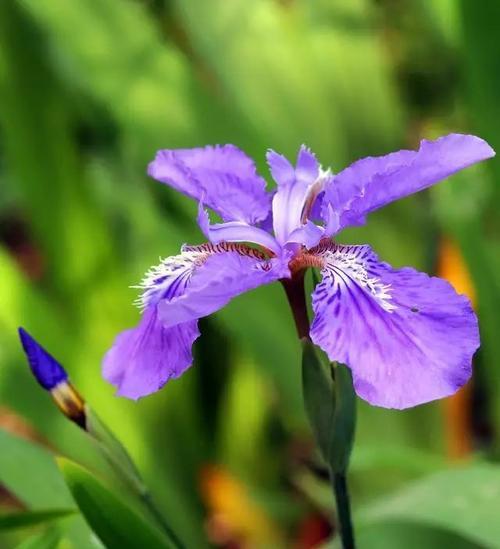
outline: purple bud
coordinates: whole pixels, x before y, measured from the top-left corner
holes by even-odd
[[[68,379],[68,375],[64,369],[36,340],[21,327],[18,330],[22,345],[33,373],[39,384],[44,388],[50,391],[59,384]]]

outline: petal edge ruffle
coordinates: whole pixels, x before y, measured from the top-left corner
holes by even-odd
[[[197,201],[203,200],[205,204],[219,214],[226,221],[243,221],[253,224],[266,218],[271,208],[271,195],[267,193],[265,180],[257,174],[253,160],[235,146],[228,144],[189,149],[160,150],[148,167],[148,174],[159,181],[167,184]]]

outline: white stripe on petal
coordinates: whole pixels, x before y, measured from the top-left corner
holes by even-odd
[[[134,303],[142,310],[151,305],[155,305],[162,299],[170,300],[183,294],[197,268],[204,264],[209,257],[216,254],[235,252],[240,255],[260,260],[259,267],[264,271],[271,269],[271,264],[263,253],[256,249],[239,243],[221,242],[216,244],[208,243],[193,246],[183,245],[180,254],[161,259],[159,264],[151,267],[138,285],[132,287],[143,291]]]
[[[369,246],[359,245],[346,246],[332,243],[321,245],[314,250],[310,250],[310,254],[314,253],[324,260],[323,276],[328,276],[332,278],[332,283],[335,287],[341,284],[349,284],[349,279],[371,294],[380,306],[385,310],[390,313],[394,311],[396,307],[391,298],[391,285],[383,283],[372,268],[375,262],[374,255]]]
[[[162,299],[173,297],[182,293],[189,281],[196,266],[202,264],[210,252],[204,250],[200,250],[201,247],[193,247],[182,251],[180,254],[161,259],[159,264],[151,267],[145,274],[141,282],[133,288],[142,289],[142,293],[134,303],[142,310],[157,303]]]

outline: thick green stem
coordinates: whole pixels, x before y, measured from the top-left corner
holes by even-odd
[[[338,523],[343,549],[355,549],[355,543],[351,517],[350,502],[346,476],[345,473],[332,473],[332,484],[336,502]]]

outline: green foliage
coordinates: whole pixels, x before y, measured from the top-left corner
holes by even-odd
[[[500,504],[500,468],[495,466],[480,464],[474,466],[462,467],[428,476],[403,489],[398,493],[376,502],[359,513],[358,518],[360,527],[366,524],[381,522],[395,522],[414,523],[450,531],[478,545],[488,547],[498,547],[500,538],[500,526],[497,519],[497,510]]]
[[[22,528],[42,524],[64,518],[76,513],[76,510],[70,509],[63,509],[59,510],[55,510],[24,512],[18,512],[0,515],[0,531],[5,530]]]
[[[307,340],[303,340],[302,361],[302,387],[303,391],[305,408],[309,418],[314,435],[324,458],[328,463],[332,436],[332,428],[336,405],[336,392],[327,368],[323,362],[319,358],[317,349],[311,341]]]
[[[335,404],[334,414],[331,429],[331,437],[328,452],[330,466],[333,472],[338,473],[345,474],[347,469],[354,441],[354,437],[356,424],[356,396],[354,390],[351,371],[344,364],[336,364],[332,368],[334,376]]]
[[[72,499],[59,473],[52,456],[45,450],[29,442],[14,436],[0,429],[0,446],[2,450],[0,454],[0,481],[12,493],[24,503],[35,509],[44,509],[53,508],[57,510],[73,506]]]
[[[65,542],[78,549],[95,549],[91,532],[79,516],[72,517],[77,511],[74,501],[61,475],[52,455],[45,449],[33,443],[15,436],[0,429],[0,483],[29,510],[22,512],[11,513],[0,516],[0,530],[3,526],[27,526],[67,517],[65,521],[52,526],[42,533],[26,540],[27,547],[54,547],[64,536]]]
[[[405,523],[392,523],[388,522],[371,525],[360,530],[357,539],[357,546],[361,549],[399,549],[403,547],[406,549],[420,549],[423,547],[430,549],[452,548],[455,549],[484,549],[485,546],[477,544],[466,539],[455,533],[441,530],[436,528],[431,528],[417,524]]]
[[[345,473],[347,469],[353,444],[356,421],[356,396],[354,392],[350,370],[342,364],[333,364],[329,366],[330,376],[316,349],[310,340],[302,340],[302,377],[305,406],[313,431],[322,454],[332,473]]]
[[[61,537],[57,530],[53,529],[49,529],[44,532],[34,535],[26,539],[20,544],[17,547],[17,549],[55,549],[58,545],[60,541]]]
[[[60,458],[59,464],[64,477],[83,515],[93,530],[108,549],[124,549],[142,547],[147,547],[153,549],[160,549],[175,547],[154,527],[106,488],[97,478],[80,466],[67,460]]]
[[[292,499],[288,481],[301,476],[304,450],[310,443],[301,392],[300,349],[282,290],[277,284],[240,297],[203,325],[195,365],[183,378],[170,383],[160,393],[135,403],[117,397],[100,375],[100,360],[118,332],[138,322],[130,288],[157,259],[177,252],[181,243],[202,241],[194,220],[196,204],[145,177],[145,168],[157,149],[232,141],[254,156],[264,177],[269,175],[263,157],[268,146],[292,156],[303,141],[316,151],[322,164],[336,170],[358,157],[415,145],[419,138],[452,131],[477,132],[499,149],[498,1],[454,1],[276,0],[199,2],[194,0],[2,0],[0,10],[0,425],[6,408],[25,418],[45,443],[33,444],[0,430],[0,483],[31,513],[73,508],[74,502],[47,448],[53,448],[98,474],[116,491],[116,480],[89,437],[64,419],[28,374],[17,340],[16,327],[23,324],[64,364],[76,386],[127,448],[162,508],[188,547],[208,547],[206,523],[216,511],[200,487],[200,473],[209,463],[222,463],[257,494],[261,510],[292,538],[302,518],[318,507],[329,509],[329,496]],[[439,238],[444,233],[458,241],[475,286],[482,338],[481,354],[476,363],[475,441],[489,458],[500,445],[494,428],[500,418],[499,375],[500,242],[496,210],[500,164],[494,159],[479,170],[468,170],[423,196],[411,198],[372,215],[369,225],[344,232],[343,241],[374,244],[381,257],[398,266],[409,264],[433,272]],[[387,515],[360,530],[360,547],[405,546],[467,547],[494,542],[450,526],[451,515],[436,510],[439,502],[445,507],[447,463],[443,447],[447,434],[438,403],[400,413],[359,404],[357,442],[351,461],[354,506],[376,500]],[[96,548],[89,528],[78,514],[34,533],[12,531],[0,537],[0,546]],[[470,482],[474,475],[495,475],[493,468],[449,471],[465,498],[470,517],[491,519]],[[437,498],[422,505],[430,515],[410,518],[409,511],[423,495],[405,483],[422,477],[425,494]],[[402,490],[402,515],[396,517],[388,492]],[[327,424],[330,413],[311,400],[308,412]],[[297,483],[302,492],[313,492],[310,477]],[[246,509],[240,500],[227,503],[232,509]],[[495,532],[479,525],[485,536]]]

